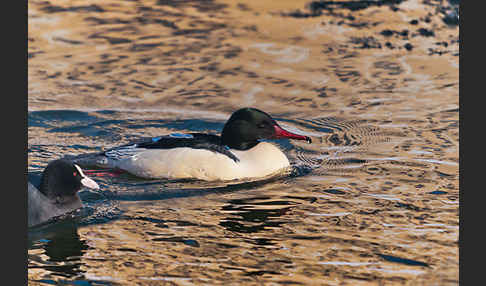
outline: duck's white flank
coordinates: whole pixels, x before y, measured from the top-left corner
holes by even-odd
[[[241,160],[236,162],[227,156],[219,153],[203,149],[195,149],[186,147],[169,149],[148,149],[129,158],[117,161],[112,161],[114,167],[124,170],[139,177],[150,178],[164,178],[175,179],[192,178],[204,180],[228,180],[261,177],[267,176],[277,172],[290,166],[289,162],[285,154],[281,152],[279,148],[272,144],[267,142],[262,142],[250,149],[245,151],[233,150],[229,150]]]

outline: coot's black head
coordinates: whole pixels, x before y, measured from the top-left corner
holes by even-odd
[[[39,189],[43,194],[50,198],[67,197],[75,195],[83,186],[94,189],[99,189],[98,184],[83,173],[80,167],[70,161],[61,159],[50,162],[43,172]]]
[[[310,143],[312,141],[309,137],[296,134],[287,131],[280,127],[270,115],[260,110],[253,108],[243,108],[234,112],[226,123],[221,134],[222,144],[238,150],[247,150],[257,145],[260,139],[271,139],[286,138],[300,140],[305,140]]]

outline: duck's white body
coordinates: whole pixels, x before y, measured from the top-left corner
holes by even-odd
[[[137,141],[109,149],[105,151],[78,155],[69,159],[85,167],[92,166],[100,168],[113,168],[120,169],[139,177],[148,178],[187,179],[197,179],[209,181],[220,180],[224,181],[251,178],[262,178],[282,172],[290,167],[289,161],[285,155],[278,147],[268,142],[261,142],[266,139],[289,139],[311,141],[309,137],[287,131],[280,127],[274,119],[262,111],[254,108],[243,108],[234,112],[225,124],[220,136],[212,134],[194,133],[183,134],[177,133],[156,137],[142,138]]]
[[[147,178],[159,178],[178,179],[191,178],[209,181],[220,180],[229,180],[260,177],[264,177],[284,170],[290,166],[289,162],[285,154],[281,152],[279,148],[272,144],[267,142],[261,142],[249,150],[244,151],[229,149],[240,160],[237,162],[223,154],[208,150],[183,147],[168,149],[147,149],[127,158],[119,160],[110,160],[109,165],[126,171],[137,176]]]

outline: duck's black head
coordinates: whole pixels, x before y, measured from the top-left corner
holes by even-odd
[[[52,199],[60,197],[67,197],[75,195],[83,186],[94,189],[99,189],[98,184],[83,173],[80,167],[70,161],[61,159],[50,162],[43,172],[39,189],[43,194]]]
[[[286,138],[300,140],[305,140],[311,144],[311,139],[308,137],[292,133],[281,128],[271,116],[260,110],[253,108],[243,108],[234,112],[224,126],[221,136],[223,145],[226,145],[233,149],[242,150],[247,150],[257,145],[260,139],[271,139]]]

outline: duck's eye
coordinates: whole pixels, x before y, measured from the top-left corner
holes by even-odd
[[[256,126],[259,128],[265,128],[267,126],[266,122],[264,122],[259,124]]]
[[[77,176],[77,172],[73,172],[73,176],[76,177]]]

